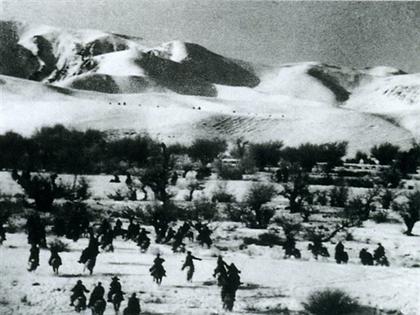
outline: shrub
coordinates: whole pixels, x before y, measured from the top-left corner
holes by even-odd
[[[116,201],[131,200],[135,200],[137,199],[136,195],[136,191],[131,189],[126,190],[124,189],[119,188],[114,191],[116,192],[107,195],[108,198]]]
[[[213,161],[219,154],[224,152],[227,148],[226,141],[216,138],[214,139],[197,139],[193,142],[188,151],[188,154],[193,161],[199,160],[202,164],[204,166]]]
[[[283,144],[282,142],[266,142],[264,143],[253,143],[249,145],[249,151],[251,156],[255,162],[256,167],[262,171],[266,166],[277,166],[280,159],[281,151]]]
[[[302,225],[301,221],[298,217],[290,215],[286,216],[287,215],[283,215],[281,216],[276,216],[273,220],[274,223],[278,225],[282,228],[285,235],[294,235],[298,233],[298,232],[302,230]]]
[[[244,172],[242,168],[238,166],[232,166],[223,164],[223,162],[219,160],[215,162],[215,166],[216,172],[220,178],[224,179],[225,180],[241,180]]]
[[[373,220],[377,223],[385,223],[389,221],[389,212],[385,210],[376,210],[372,216],[371,216]]]
[[[321,291],[317,291],[311,294],[308,298],[307,302],[303,304],[305,310],[311,314],[316,315],[343,315],[352,313],[357,311],[361,307],[356,300],[352,298],[346,293],[338,289],[325,289]]]
[[[395,195],[392,190],[388,189],[385,189],[381,195],[381,203],[383,208],[385,209],[389,209],[395,197]]]
[[[325,191],[317,191],[315,194],[315,203],[320,205],[322,206],[326,206],[328,203],[328,193]]]
[[[172,202],[168,202],[164,204],[158,204],[158,203],[151,205],[147,205],[144,211],[139,209],[136,210],[136,215],[143,223],[152,225],[156,222],[165,222],[170,223],[179,220],[184,220],[188,219],[188,212],[178,206]]]
[[[329,192],[330,202],[331,206],[336,207],[344,207],[346,204],[348,197],[348,188],[344,186],[339,186],[341,187],[335,187]]]
[[[416,222],[420,221],[420,190],[415,192],[411,193],[406,196],[407,200],[405,203],[394,203],[393,208],[400,214],[403,219],[404,223],[406,224],[407,230],[404,234],[412,235],[412,230]]]
[[[224,211],[228,220],[236,222],[246,222],[247,218],[249,214],[249,209],[240,205],[236,203],[229,203],[225,205]]]
[[[258,238],[246,237],[244,239],[244,244],[248,245],[253,244],[263,246],[269,246],[271,247],[275,245],[281,245],[283,244],[283,240],[276,234],[272,233],[263,233],[258,236]]]
[[[49,248],[58,252],[68,252],[69,250],[68,244],[66,243],[65,243],[59,239],[55,239],[49,243]]]
[[[229,203],[236,202],[236,199],[234,195],[228,192],[227,191],[225,186],[221,185],[219,185],[215,191],[213,193],[211,199],[212,202],[216,202]]]
[[[268,225],[269,221],[274,214],[274,210],[266,208],[263,209],[262,206],[266,203],[270,202],[276,193],[274,186],[269,184],[254,183],[250,188],[245,198],[245,204],[254,212],[253,215],[252,222],[255,227],[264,228]]]
[[[390,143],[387,142],[382,144],[374,146],[371,150],[371,155],[378,160],[380,164],[385,165],[390,165],[393,161],[393,160],[397,158],[400,149],[399,146],[394,145]]]
[[[190,219],[197,220],[206,220],[210,221],[216,218],[218,212],[217,209],[216,203],[215,203],[211,201],[206,198],[202,198],[193,202],[193,204],[190,211],[191,217]]]
[[[91,195],[89,191],[90,186],[88,180],[84,177],[79,177],[79,179],[72,184],[70,183],[59,182],[56,186],[56,198],[61,198],[73,201],[78,200],[84,200],[88,199]]]
[[[188,191],[189,191],[188,195],[183,198],[187,201],[191,201],[193,200],[193,196],[195,191],[203,190],[204,189],[204,185],[202,182],[195,179],[190,179],[187,184]]]
[[[83,233],[87,232],[90,222],[93,218],[93,215],[85,204],[81,202],[66,202],[64,205],[56,206],[56,210],[54,214],[53,224],[52,231],[58,236],[65,236],[70,239],[77,241]]]

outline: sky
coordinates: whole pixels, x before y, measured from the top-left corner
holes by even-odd
[[[152,43],[159,43],[176,39],[200,44],[220,54],[261,64],[275,65],[285,63],[308,61],[318,61],[331,64],[356,67],[391,66],[410,72],[420,72],[420,2],[347,2],[343,1],[331,2],[302,2],[226,0],[54,0],[0,0],[0,19],[11,19],[70,28],[91,28],[131,35],[139,36]]]

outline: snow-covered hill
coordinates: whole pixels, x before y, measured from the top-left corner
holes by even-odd
[[[15,22],[0,22],[0,103],[0,132],[12,129],[26,134],[45,124],[61,123],[78,128],[96,128],[119,134],[129,134],[146,131],[166,141],[187,142],[199,136],[216,136],[232,139],[243,137],[253,141],[282,140],[289,146],[305,142],[349,141],[349,152],[368,149],[373,145],[387,141],[406,147],[420,139],[420,74],[405,74],[397,69],[386,67],[356,69],[309,62],[283,65],[278,67],[258,66],[218,55],[197,44],[174,41],[152,48],[141,38],[90,30],[69,30],[46,26],[36,26]]]

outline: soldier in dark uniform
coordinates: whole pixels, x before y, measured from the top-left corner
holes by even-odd
[[[121,283],[119,282],[119,278],[116,276],[114,276],[110,284],[110,288],[108,294],[108,302],[112,302],[112,295],[114,294],[122,291]]]
[[[136,297],[136,293],[133,293],[131,297],[129,298],[127,307],[124,310],[124,315],[139,315],[141,311],[139,299]]]
[[[105,290],[103,287],[101,282],[98,282],[98,283],[93,290],[90,297],[88,307],[90,307],[94,306],[96,301],[98,300],[102,300],[104,298]]]
[[[71,300],[70,306],[73,306],[74,301],[78,298],[81,297],[86,301],[86,297],[85,297],[84,293],[89,293],[90,291],[86,289],[81,280],[78,280],[77,283],[71,290],[73,293],[70,298]]]

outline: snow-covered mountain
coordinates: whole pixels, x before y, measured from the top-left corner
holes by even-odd
[[[350,150],[367,149],[374,144],[390,141],[405,147],[420,139],[420,74],[407,74],[397,69],[386,67],[358,69],[328,65],[315,62],[306,62],[275,67],[255,65],[219,55],[197,44],[174,41],[152,48],[141,38],[92,30],[70,30],[7,21],[0,23],[0,132],[10,129],[28,132],[41,125],[60,122],[79,128],[93,127],[118,133],[146,131],[170,141],[189,141],[195,137],[213,135],[227,138],[244,137],[254,141],[281,140],[292,146],[303,142],[350,141]]]
[[[1,35],[0,44],[2,48],[0,57],[3,61],[0,66],[0,73],[3,74],[67,87],[111,93],[143,92],[149,90],[169,89],[182,94],[216,96],[215,84],[223,84],[235,86],[256,86],[260,80],[249,68],[234,60],[223,57],[195,44],[176,41],[164,44],[155,48],[147,48],[140,38],[107,33],[91,30],[68,30],[45,26],[34,26],[16,22],[1,22]]]

